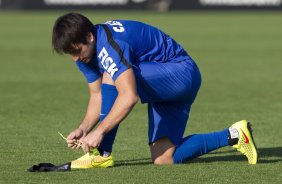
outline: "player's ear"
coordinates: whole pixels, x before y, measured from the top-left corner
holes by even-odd
[[[89,32],[88,35],[88,42],[89,40],[92,44],[95,40],[94,36],[92,32]]]

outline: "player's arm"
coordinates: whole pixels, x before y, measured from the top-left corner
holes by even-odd
[[[104,120],[99,125],[96,130],[88,134],[88,136],[83,139],[84,145],[84,151],[87,152],[92,148],[90,147],[98,147],[103,138],[105,134],[111,130],[116,126],[127,116],[134,106],[138,101],[138,95],[136,87],[135,77],[132,69],[129,69],[124,72],[116,79],[115,84],[118,91],[118,95],[114,104],[111,110]]]
[[[111,110],[108,115],[97,129],[103,132],[103,134],[107,133],[117,125],[127,116],[134,106],[138,101],[138,95],[136,87],[135,77],[132,69],[128,69],[128,70],[122,73],[117,79],[115,83],[116,87],[118,91],[118,95],[116,100]]]
[[[85,116],[82,121],[78,128],[73,131],[68,135],[67,139],[68,147],[70,147],[74,149],[78,149],[80,147],[76,144],[78,139],[79,140],[85,137],[95,126],[98,123],[100,114],[101,104],[101,77],[94,82],[88,84],[89,88],[89,91],[90,95],[88,104]]]
[[[99,79],[92,83],[88,83],[90,96],[89,100],[85,117],[84,118],[79,127],[81,129],[87,134],[90,132],[99,121],[100,116],[101,104],[102,100],[101,93],[101,76]]]

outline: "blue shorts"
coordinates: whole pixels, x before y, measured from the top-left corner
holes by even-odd
[[[169,62],[165,63],[149,62],[144,62],[140,64],[137,71],[135,70],[138,92],[142,103],[148,103],[149,131],[148,129],[149,143],[150,144],[164,137],[168,137],[176,147],[182,139],[189,116],[191,106],[195,99],[201,84],[201,77],[199,69],[193,60],[190,59],[175,63]]]

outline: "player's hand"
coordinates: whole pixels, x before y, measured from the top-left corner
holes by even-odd
[[[82,147],[85,153],[91,152],[90,151],[91,149],[96,148],[99,146],[102,141],[104,137],[104,134],[96,129],[96,130],[89,133],[86,137],[82,139],[83,145],[82,143]]]
[[[70,133],[67,137],[67,143],[69,148],[75,149],[79,149],[81,147],[80,143],[82,138],[83,139],[86,135],[86,134],[82,129],[78,128],[76,129]]]

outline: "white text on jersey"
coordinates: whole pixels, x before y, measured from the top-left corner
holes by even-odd
[[[114,31],[117,32],[124,32],[125,30],[121,22],[117,21],[107,21],[106,24],[108,24],[112,26]]]
[[[113,60],[109,55],[106,49],[103,47],[98,56],[99,59],[101,59],[101,63],[104,68],[111,76],[112,78],[113,76],[118,70],[116,67],[116,65]]]

